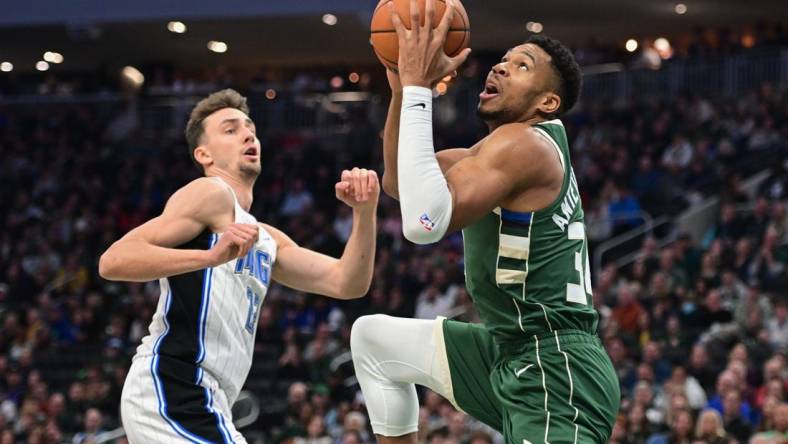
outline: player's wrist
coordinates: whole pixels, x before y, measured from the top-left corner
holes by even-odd
[[[360,218],[368,218],[372,217],[376,214],[377,206],[377,202],[353,207],[353,216]]]
[[[402,85],[403,89],[410,87],[418,87],[430,89],[432,83],[425,79],[414,79],[404,80],[403,78]]]
[[[215,250],[213,249],[206,250],[197,250],[197,258],[202,268],[207,268],[214,267],[220,265],[219,258]]]

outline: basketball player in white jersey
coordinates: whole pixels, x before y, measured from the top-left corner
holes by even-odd
[[[131,443],[191,442],[202,443],[246,443],[245,439],[232,425],[231,408],[250,370],[259,310],[271,280],[296,289],[340,299],[361,298],[369,288],[373,269],[379,184],[375,172],[357,168],[344,172],[336,186],[336,197],[354,209],[353,230],[340,260],[301,247],[278,229],[258,222],[249,212],[253,196],[253,186],[260,171],[260,146],[244,97],[232,90],[222,90],[197,103],[187,124],[186,136],[193,159],[203,168],[205,176],[184,186],[171,196],[161,215],[132,230],[114,244],[100,257],[99,272],[105,279],[125,281],[160,280],[161,296],[148,333],[138,348],[124,386],[121,401],[122,422]]]

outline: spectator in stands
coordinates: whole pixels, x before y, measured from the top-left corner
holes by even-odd
[[[367,428],[368,426],[365,414],[357,411],[353,411],[345,415],[344,428],[347,431],[354,431],[358,433],[363,443],[369,443],[371,438]]]
[[[667,147],[663,153],[661,160],[662,165],[667,169],[677,171],[687,167],[693,158],[694,148],[685,135],[679,133],[674,136],[672,143]]]
[[[755,396],[755,406],[761,408],[770,392],[769,386],[772,382],[776,382],[779,386],[781,390],[778,399],[782,396],[786,382],[785,357],[780,355],[776,355],[768,359],[763,366],[763,380],[762,384],[757,390]]]
[[[723,408],[724,428],[734,437],[740,441],[744,441],[750,436],[752,429],[749,418],[742,414],[744,410],[740,391],[736,389],[731,389],[724,394],[723,401]]]
[[[311,192],[305,188],[304,181],[297,179],[292,182],[291,189],[285,194],[280,213],[285,216],[292,216],[305,214],[308,209],[312,207],[314,203],[314,199]]]
[[[681,393],[687,397],[688,405],[692,410],[698,410],[707,405],[707,399],[705,391],[694,377],[688,374],[683,366],[679,365],[673,368],[671,378],[665,382],[665,392],[676,392]]]
[[[636,382],[636,374],[634,364],[632,360],[627,354],[627,349],[620,337],[613,337],[606,344],[606,348],[618,375],[621,386],[621,391],[623,395],[629,394]]]
[[[781,296],[776,303],[774,315],[768,322],[767,325],[769,340],[774,349],[779,350],[785,350],[788,346],[788,298]]]
[[[785,167],[785,159],[782,158],[772,163],[769,176],[761,183],[758,189],[758,195],[773,201],[779,201],[788,197],[788,172]]]
[[[774,427],[767,432],[767,436],[771,436],[779,440],[788,440],[788,403],[784,402],[775,407],[773,423]]]
[[[358,431],[354,430],[345,430],[342,435],[341,440],[339,440],[337,444],[363,444],[363,441],[361,439],[361,435]]]
[[[697,421],[695,433],[695,439],[702,441],[706,444],[730,444],[732,440],[728,437],[723,424],[722,418],[716,410],[708,409],[701,412]]]
[[[333,439],[325,432],[324,421],[322,417],[318,415],[314,415],[309,421],[306,430],[306,437],[297,437],[293,440],[295,444],[331,444]]]
[[[461,412],[455,411],[450,414],[447,423],[447,429],[448,431],[446,439],[459,444],[468,442],[470,432],[467,425],[468,416]]]
[[[613,236],[620,234],[642,223],[642,217],[640,214],[641,209],[640,204],[637,199],[624,184],[615,185],[611,182],[605,187],[610,189],[608,193],[608,213],[613,222]]]
[[[638,330],[637,322],[642,313],[646,313],[643,307],[638,301],[633,293],[633,285],[628,283],[618,286],[617,302],[612,312],[611,318],[615,321],[619,329],[624,333],[633,337]]]
[[[442,293],[437,285],[432,284],[428,286],[419,296],[417,301],[416,308],[415,317],[422,319],[434,319],[438,316],[447,316],[454,305],[456,294],[451,292]]]
[[[655,341],[650,341],[644,345],[643,351],[642,362],[647,365],[652,369],[655,379],[658,384],[662,384],[667,379],[671,376],[671,369],[670,365],[662,356],[660,345]]]
[[[103,418],[101,412],[95,408],[90,408],[85,412],[84,427],[82,431],[74,435],[72,442],[74,444],[92,443],[101,440],[104,433],[103,426]]]
[[[674,415],[674,419],[670,425],[670,431],[666,434],[657,434],[651,435],[646,442],[646,444],[671,444],[675,443],[680,444],[689,444],[691,441],[693,431],[694,423],[692,415],[688,410],[681,410]]]
[[[639,404],[635,403],[631,407],[627,416],[627,426],[623,442],[635,443],[640,442],[644,442],[647,438],[653,434],[653,427],[646,416],[644,407]]]

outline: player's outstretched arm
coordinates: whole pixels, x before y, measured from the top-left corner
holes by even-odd
[[[201,178],[194,181],[177,191],[168,201],[161,215],[132,230],[109,247],[99,260],[99,274],[104,278],[110,280],[143,282],[185,273],[219,265],[244,254],[255,244],[258,234],[258,227],[246,224],[232,224],[228,226],[217,244],[210,250],[181,249],[173,248],[195,238],[205,229],[219,227],[223,219],[232,221],[233,200],[229,190],[209,178]]]
[[[336,185],[336,197],[353,208],[353,228],[341,258],[337,259],[299,246],[285,234],[276,228],[264,225],[278,243],[278,252],[272,275],[274,280],[286,286],[307,292],[319,294],[339,299],[351,299],[360,297],[366,294],[369,288],[373,272],[376,238],[376,213],[380,188],[377,174],[371,170],[355,168],[351,171],[343,171],[341,179]]]

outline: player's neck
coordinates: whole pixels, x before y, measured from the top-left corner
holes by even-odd
[[[250,210],[253,200],[253,193],[254,179],[248,181],[225,173],[221,171],[214,172],[215,176],[220,178],[232,188],[241,208],[248,212]]]
[[[529,116],[527,116],[517,120],[513,121],[486,121],[489,131],[492,132],[499,127],[506,124],[513,123],[520,123],[525,125],[532,126],[537,124],[549,120],[538,114]]]

